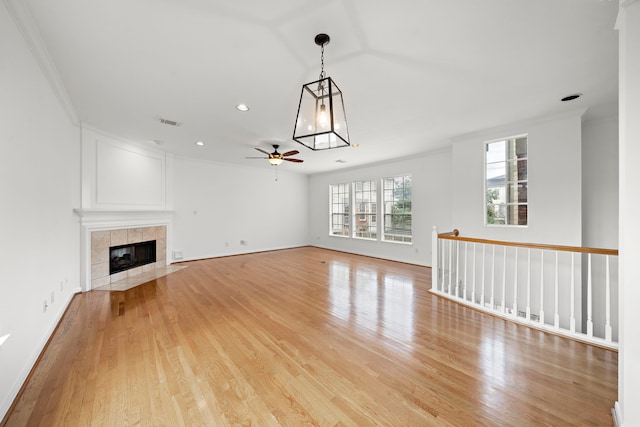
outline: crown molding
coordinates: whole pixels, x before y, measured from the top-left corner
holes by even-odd
[[[616,18],[616,22],[613,27],[615,29],[619,32],[622,27],[622,22],[623,16],[627,10],[631,5],[636,5],[640,4],[640,0],[620,0],[620,4],[618,7],[618,15]]]
[[[473,131],[465,134],[457,135],[449,140],[454,143],[473,138],[483,138],[487,135],[496,134],[516,134],[523,133],[516,130],[533,126],[552,121],[573,117],[582,119],[589,108],[579,107],[555,113],[538,116],[532,118],[490,128]]]
[[[623,14],[629,6],[634,5],[640,4],[640,0],[620,0],[618,13],[615,24],[614,25],[614,29],[619,31],[621,28],[622,21],[622,16]]]
[[[80,122],[78,116],[77,112],[68,94],[57,69],[52,59],[39,31],[26,1],[22,0],[2,0],[37,62],[55,94],[68,116],[72,124],[78,126]]]
[[[640,1],[638,0],[621,0],[620,2],[620,6],[621,8],[629,6],[634,3],[638,3]]]

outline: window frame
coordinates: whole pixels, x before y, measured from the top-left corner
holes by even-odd
[[[329,184],[329,236],[331,237],[350,238],[351,234],[351,225],[352,221],[351,219],[352,211],[351,207],[352,203],[352,198],[351,183],[348,182],[344,183]],[[340,215],[343,219],[342,226],[343,234],[338,234],[334,233],[334,215]],[[341,195],[347,195],[346,199],[348,203],[344,203],[345,198],[342,197],[343,202],[337,204],[333,202],[334,196],[334,188],[346,188],[346,192],[337,192],[338,197]],[[334,206],[339,205],[343,206],[343,212],[334,212]]]
[[[377,179],[361,179],[352,181],[352,204],[354,207],[352,215],[353,216],[352,223],[354,225],[351,230],[351,238],[358,239],[377,241],[380,234],[380,232],[377,221],[377,210],[379,195],[378,189],[379,187],[379,183]],[[357,185],[358,183],[364,186],[365,182],[373,186],[373,190],[371,190],[371,186],[368,191],[369,194],[374,193],[375,197],[367,202],[359,201],[357,200],[358,193],[365,193],[364,187],[361,191],[357,191]],[[361,204],[369,205],[373,208],[367,213],[358,212]],[[367,231],[358,231],[358,225],[365,220],[369,225]],[[357,233],[364,233],[373,234],[375,237],[370,237],[359,235]],[[366,221],[367,216],[370,221]],[[358,209],[354,208],[358,205]]]
[[[412,221],[413,217],[413,177],[411,173],[406,173],[404,174],[399,174],[391,176],[381,177],[380,212],[382,219],[381,223],[380,240],[382,242],[413,245],[413,225]],[[387,201],[385,197],[386,189],[385,184],[385,180],[394,180],[394,184],[397,178],[402,178],[406,182],[407,176],[410,180],[411,184],[411,193],[409,201],[410,205],[410,227],[410,233],[408,236],[409,240],[404,239],[400,240],[390,239],[386,238],[386,226],[387,218],[386,205]],[[403,192],[406,192],[406,186],[403,184]],[[395,195],[394,199],[390,202],[395,203]],[[403,203],[408,202],[403,198]],[[388,215],[400,215],[391,213]]]
[[[485,141],[483,145],[484,150],[483,159],[483,173],[484,177],[483,184],[483,211],[484,225],[488,227],[504,227],[527,228],[530,223],[530,214],[529,210],[530,200],[528,196],[529,184],[529,135],[525,133],[514,135]],[[504,205],[507,213],[509,206],[526,206],[526,224],[517,224],[509,223],[509,215],[505,213],[505,223],[489,223],[488,207],[488,203],[487,199],[490,188],[488,184],[488,159],[487,155],[489,145],[498,142],[522,139],[526,138],[526,156],[523,158],[513,157],[504,159],[505,167],[505,177],[504,184],[505,188],[511,185],[526,184],[526,202],[514,201],[507,200],[508,195],[505,195],[505,201]],[[517,163],[522,160],[526,161],[527,168],[526,179],[522,180],[521,179],[511,180],[507,179],[506,165],[510,163]]]

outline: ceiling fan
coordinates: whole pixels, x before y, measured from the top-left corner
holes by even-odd
[[[289,158],[287,157],[295,155],[300,153],[296,150],[294,150],[283,153],[278,152],[279,145],[272,144],[274,151],[270,153],[260,148],[256,147],[255,149],[268,156],[269,157],[245,157],[248,159],[267,159],[271,165],[276,166],[280,164],[284,161],[299,163],[303,163],[303,159]]]

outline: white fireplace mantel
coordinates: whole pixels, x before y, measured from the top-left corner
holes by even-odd
[[[169,255],[171,246],[171,229],[174,213],[174,211],[166,210],[117,210],[95,209],[74,209],[74,213],[79,216],[81,228],[81,258],[80,262],[81,268],[81,284],[83,292],[91,290],[91,235],[92,231],[109,230],[143,227],[162,226],[167,226],[167,235],[166,242],[167,246],[166,255],[167,253],[166,265],[171,264]]]
[[[175,211],[165,210],[116,210],[94,209],[74,209],[74,213],[79,216],[81,225],[89,227],[93,230],[119,228],[119,226],[125,227],[159,225],[165,225],[171,222]]]

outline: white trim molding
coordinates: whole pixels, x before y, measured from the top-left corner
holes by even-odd
[[[614,406],[611,411],[614,424],[614,427],[622,427],[622,415],[620,405],[618,401],[614,402]]]
[[[27,1],[21,0],[2,0],[19,30],[46,78],[49,82],[53,91],[67,114],[72,124],[79,126],[80,122],[77,112],[65,87],[58,70],[46,46],[34,20]]]

